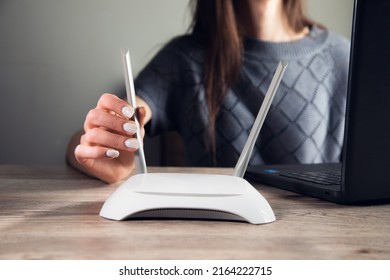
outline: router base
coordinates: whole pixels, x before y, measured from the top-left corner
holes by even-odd
[[[272,209],[266,199],[250,184],[244,179],[236,176],[209,174],[163,173],[146,173],[132,176],[122,184],[118,188],[106,201],[101,209],[100,216],[114,220],[122,220],[134,218],[172,218],[225,220],[244,221],[254,224],[270,223],[276,220]]]

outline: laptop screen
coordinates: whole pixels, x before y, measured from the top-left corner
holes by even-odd
[[[344,173],[344,183],[350,196],[355,196],[365,198],[371,198],[390,197],[390,146],[390,24],[390,1],[374,0],[356,0],[355,3],[352,35],[347,105],[343,163]]]

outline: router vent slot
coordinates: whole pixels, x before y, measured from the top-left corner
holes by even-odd
[[[133,214],[126,218],[154,218],[187,219],[203,219],[224,220],[228,220],[245,221],[242,217],[236,214],[230,212],[218,210],[211,209],[185,208],[157,208],[155,209],[150,209],[138,212]]]

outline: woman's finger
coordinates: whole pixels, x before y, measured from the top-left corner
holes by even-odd
[[[91,159],[110,158],[117,158],[120,154],[121,153],[117,150],[99,146],[78,145],[75,149],[75,155],[77,159],[81,161],[85,159]]]
[[[84,125],[84,130],[87,131],[93,128],[98,127],[102,127],[107,129],[110,131],[114,131],[120,134],[128,135],[132,135],[137,132],[137,128],[135,122],[124,118],[113,115],[103,110],[97,108],[90,110],[86,117]]]
[[[132,118],[134,114],[135,110],[132,106],[130,106],[127,102],[112,94],[106,93],[100,97],[96,108],[105,110],[109,112],[113,112],[118,115],[128,119]]]
[[[129,137],[122,135],[112,133],[101,128],[92,128],[85,133],[81,138],[80,143],[84,145],[95,146],[102,146],[118,150],[134,151],[138,149],[140,145],[139,141],[135,138]]]

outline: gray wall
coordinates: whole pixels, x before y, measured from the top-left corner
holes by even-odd
[[[329,29],[343,35],[348,38],[350,38],[352,22],[353,6],[354,0],[306,0],[309,15],[318,22],[322,23]]]
[[[82,126],[85,115],[90,108],[94,107],[100,95],[105,92],[113,92],[120,93],[123,89],[123,78],[120,51],[121,47],[129,47],[132,52],[132,61],[135,74],[168,39],[186,31],[189,21],[188,0],[33,0],[0,0],[0,163],[53,164],[63,163],[67,143],[72,134]],[[350,30],[353,0],[309,0],[308,6],[310,15],[333,30],[349,37]]]

